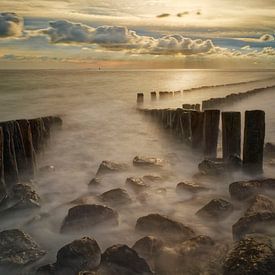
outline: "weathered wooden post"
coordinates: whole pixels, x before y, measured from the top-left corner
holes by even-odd
[[[5,187],[4,172],[4,159],[3,161],[4,153],[4,141],[3,130],[1,126],[0,129],[0,203],[6,198],[7,194],[6,185]]]
[[[255,110],[251,111],[245,111],[245,126],[244,133],[243,156],[243,166],[246,171],[252,173],[263,173],[263,152],[264,148],[265,130],[265,112],[261,110]]]
[[[232,156],[239,156],[240,158],[241,150],[241,113],[239,112],[222,112],[222,143],[223,157],[225,160],[229,160]]]
[[[198,150],[198,151],[202,149],[203,141],[203,129],[204,117],[204,113],[202,112],[194,111],[190,111],[191,121],[191,138],[192,148]]]
[[[137,93],[137,103],[138,105],[143,104],[144,100],[144,94],[142,93]]]
[[[157,99],[157,93],[155,92],[151,92],[151,101],[156,101]]]
[[[205,157],[210,158],[216,158],[217,154],[217,149],[219,130],[220,114],[220,110],[206,110],[204,113],[204,128],[203,132],[204,144],[204,153]]]
[[[181,128],[181,135],[185,141],[190,139],[191,133],[191,113],[189,112],[183,111],[181,114],[180,124]]]

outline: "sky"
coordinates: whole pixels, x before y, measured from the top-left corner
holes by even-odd
[[[226,68],[238,69],[245,68],[256,69],[260,68],[269,69],[275,69],[275,0],[168,0],[101,0],[0,0],[0,69],[66,68],[70,69],[91,68],[135,69],[188,68],[194,69],[209,68]]]

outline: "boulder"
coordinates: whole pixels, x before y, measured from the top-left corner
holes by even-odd
[[[248,237],[236,243],[235,247],[229,252],[224,262],[223,267],[223,275],[273,275],[275,268],[275,256],[271,241],[269,239],[262,237]]]
[[[231,183],[229,187],[229,191],[232,198],[238,200],[243,200],[248,199],[252,197],[257,194],[263,194],[269,190],[275,190],[275,179],[268,178],[266,179],[254,180],[244,181],[240,181]]]
[[[97,172],[96,175],[97,176],[109,173],[115,172],[119,172],[127,170],[128,166],[127,165],[123,163],[119,163],[110,161],[102,161],[102,162],[99,167]]]
[[[201,173],[205,175],[214,175],[214,176],[223,174],[226,170],[226,164],[220,159],[204,159],[198,166],[198,168]]]
[[[200,235],[185,241],[181,243],[177,249],[180,255],[189,256],[197,256],[200,254],[204,253],[208,250],[213,248],[215,244],[215,242],[208,236],[202,235]]]
[[[148,157],[140,156],[136,156],[133,160],[133,164],[134,166],[143,167],[162,167],[164,165],[164,161],[165,160],[154,157]]]
[[[152,236],[147,236],[142,238],[135,243],[132,248],[142,257],[146,259],[148,262],[158,254],[162,248],[163,248],[164,244],[162,240]]]
[[[149,266],[145,260],[138,255],[136,251],[132,249],[125,245],[115,245],[106,249],[102,256],[101,266],[99,270],[99,275],[102,268],[106,272],[102,274],[117,275],[124,275],[129,274],[136,275],[140,274],[145,275],[153,274]]]
[[[40,198],[36,192],[32,187],[32,186],[26,183],[18,183],[12,187],[11,191],[7,199],[6,203],[8,207],[5,211],[19,210],[24,209],[32,208],[36,208],[40,207]]]
[[[266,196],[262,195],[257,195],[252,199],[250,200],[249,205],[249,206],[245,212],[245,216],[249,216],[257,213],[264,212],[274,212],[275,208],[273,201]]]
[[[229,202],[225,200],[221,199],[214,199],[212,200],[199,210],[197,211],[196,215],[197,215],[202,218],[207,219],[218,220],[227,218],[233,211],[233,205]]]
[[[274,232],[275,222],[275,213],[273,212],[258,212],[247,216],[241,217],[232,227],[233,239],[235,240],[239,240],[243,238],[248,234],[259,233],[265,233],[270,234]]]
[[[19,268],[25,266],[34,262],[38,260],[43,257],[47,253],[41,249],[39,245],[27,234],[20,230],[16,229],[10,229],[12,230],[7,230],[0,232],[0,266],[4,267]]]
[[[150,214],[146,216],[144,216],[139,218],[136,223],[136,227],[135,227],[137,231],[147,233],[145,234],[150,234],[161,237],[168,241],[183,241],[190,238],[194,236],[194,231],[190,228],[186,226],[181,223],[168,218],[168,217],[158,214]]]
[[[130,187],[133,191],[139,193],[137,192],[141,192],[144,191],[147,187],[148,189],[148,185],[144,182],[142,178],[138,177],[130,177],[126,179],[126,185]]]
[[[59,250],[57,254],[56,267],[57,270],[60,269],[62,270],[64,268],[73,271],[73,274],[76,274],[81,271],[86,270],[93,270],[99,266],[101,259],[101,251],[99,246],[97,242],[93,239],[85,237],[74,241],[66,245]]]
[[[56,268],[55,264],[48,264],[43,266],[42,266],[37,269],[35,275],[57,275]],[[62,275],[64,274],[59,274]]]
[[[180,182],[179,184],[178,182],[176,189],[178,190],[176,191],[183,192],[181,191],[186,192],[184,191],[191,193],[197,193],[202,191],[206,191],[209,189],[205,187],[195,183],[187,182]]]
[[[100,200],[108,204],[115,205],[120,205],[127,204],[131,202],[131,199],[126,190],[119,188],[115,188],[117,189],[108,190],[110,191],[105,192],[99,196]]]
[[[118,213],[112,209],[108,207],[102,205],[90,204],[83,204],[85,205],[80,205],[70,208],[66,217],[65,218],[61,227],[61,232],[76,231],[88,229],[100,225],[106,224],[114,226],[114,225],[118,225]]]

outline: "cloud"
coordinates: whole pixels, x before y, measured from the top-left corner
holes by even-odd
[[[15,13],[5,12],[1,13],[0,14],[0,37],[16,37],[22,35],[24,25],[23,18],[19,16]]]
[[[164,13],[156,16],[158,18],[163,18],[168,17],[171,15],[168,13]]]
[[[215,47],[211,40],[204,40],[187,38],[181,35],[169,35],[158,38],[147,36],[138,35],[135,31],[130,30],[126,27],[118,26],[101,26],[94,28],[80,23],[76,23],[65,20],[58,20],[60,21],[50,22],[50,27],[39,32],[48,35],[52,43],[69,43],[94,44],[104,48],[107,48],[111,50],[126,50],[135,53],[140,53],[156,55],[173,55],[177,54],[186,55],[210,53],[215,52]]]

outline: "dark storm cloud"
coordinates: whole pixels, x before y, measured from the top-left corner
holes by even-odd
[[[19,16],[15,13],[7,12],[4,12],[0,13],[0,37],[14,37],[19,36],[21,35],[23,31],[23,27],[24,23],[23,22],[23,18]]]

